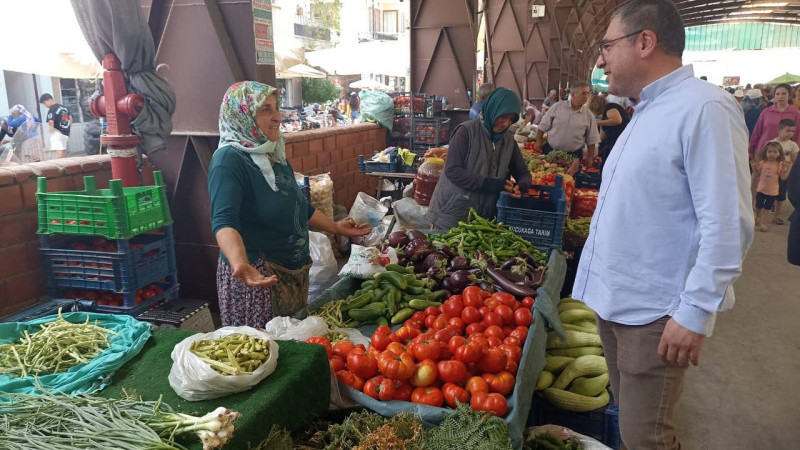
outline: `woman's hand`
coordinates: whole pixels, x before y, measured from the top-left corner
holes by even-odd
[[[277,284],[278,279],[275,275],[268,277],[264,276],[263,274],[250,264],[243,264],[233,268],[232,276],[237,279],[241,280],[249,287],[268,287]]]
[[[347,218],[340,221],[336,222],[336,229],[335,234],[343,236],[363,236],[369,234],[371,231],[371,229],[367,223],[357,224],[350,218]]]

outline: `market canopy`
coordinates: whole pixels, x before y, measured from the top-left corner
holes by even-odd
[[[787,72],[787,73],[767,82],[767,84],[776,84],[787,83],[789,84],[800,83],[800,75],[795,75]]]
[[[401,77],[408,77],[409,71],[410,51],[408,41],[403,40],[395,41],[373,41],[354,44],[349,44],[312,52],[307,52],[305,56],[311,65],[319,67],[332,74],[347,75],[366,74],[370,73]]]
[[[369,79],[362,79],[349,84],[349,88],[386,91],[391,91],[392,88],[378,81]]]
[[[285,70],[276,72],[276,78],[282,79],[295,78],[324,78],[327,76],[325,73],[304,64],[297,64]]]

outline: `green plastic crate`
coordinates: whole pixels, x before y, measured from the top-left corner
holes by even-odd
[[[111,239],[128,239],[138,234],[170,224],[172,220],[167,202],[165,185],[160,170],[153,173],[157,185],[153,186],[123,188],[120,180],[110,180],[110,189],[96,189],[94,176],[84,176],[85,191],[47,193],[47,179],[39,176],[36,196],[38,205],[38,234],[55,234],[55,233],[102,236]]]

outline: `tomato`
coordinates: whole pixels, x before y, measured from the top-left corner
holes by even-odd
[[[403,326],[398,329],[394,334],[399,340],[403,342],[407,342],[418,336],[421,332],[419,328],[416,328]]]
[[[450,326],[458,328],[459,332],[462,333],[465,329],[466,325],[464,321],[463,321],[461,317],[451,317],[448,322],[448,326]]]
[[[517,302],[514,296],[508,293],[502,292],[497,292],[492,295],[493,298],[495,298],[501,303],[508,306],[512,306],[510,305]]]
[[[518,363],[511,359],[509,359],[506,365],[505,371],[506,371],[516,376],[518,371]]]
[[[378,371],[377,363],[377,359],[372,355],[360,348],[355,348],[347,355],[347,368],[353,373],[361,378],[366,379],[376,375]]]
[[[503,344],[507,344],[514,345],[520,347],[522,347],[522,343],[516,336],[510,335],[503,340]]]
[[[436,340],[445,343],[449,343],[450,339],[454,336],[461,335],[461,330],[453,326],[449,326],[444,329],[437,331],[434,336]]]
[[[424,320],[422,320],[412,319],[414,318],[406,320],[403,324],[403,326],[414,328],[418,330],[421,330],[425,325]]]
[[[456,408],[459,403],[467,403],[470,398],[469,392],[465,389],[459,386],[452,383],[445,383],[442,388],[442,392],[444,396],[444,399],[449,407]]]
[[[406,353],[408,353],[408,347],[398,342],[392,342],[387,346],[386,350],[398,355]]]
[[[444,314],[449,318],[460,317],[461,313],[464,308],[464,305],[462,301],[462,297],[460,295],[456,295],[451,297],[442,305]]]
[[[514,311],[515,311],[521,307],[522,307],[520,302],[516,301],[515,301],[511,304],[507,306],[510,306],[513,312]]]
[[[484,304],[487,307],[492,311],[494,311],[498,305],[502,304],[497,298],[493,297],[488,297],[490,298],[485,299]]]
[[[475,343],[479,345],[482,351],[482,352],[486,350],[490,347],[489,343],[486,337],[482,334],[479,333],[477,334],[470,335],[468,339],[471,343]]]
[[[511,332],[510,336],[512,336],[518,338],[521,343],[524,343],[527,337],[528,333],[528,329],[529,328],[525,327],[518,326]]]
[[[411,319],[424,322],[426,316],[425,312],[421,311],[416,311],[411,317]]]
[[[334,355],[338,356],[344,360],[346,359],[348,355],[355,347],[355,346],[352,342],[345,340],[340,341],[333,345],[333,351]]]
[[[508,358],[502,349],[496,348],[490,348],[484,352],[481,358],[478,362],[478,368],[484,372],[489,373],[495,373],[505,369]]]
[[[510,336],[510,335],[514,328],[511,326],[503,326],[502,329],[504,337],[504,338]]]
[[[509,360],[512,360],[518,364],[520,362],[522,355],[522,350],[520,346],[508,343],[504,343],[497,347],[504,352]]]
[[[393,400],[395,395],[395,388],[394,381],[381,376],[377,376],[370,379],[364,384],[363,391],[366,395],[378,400],[385,401]]]
[[[491,292],[483,290],[480,291],[481,298],[485,300],[485,299],[490,297],[492,294]]]
[[[503,325],[513,324],[514,320],[514,312],[510,306],[503,304],[501,304],[493,311],[500,316]]]
[[[438,313],[438,309],[435,315],[427,315],[424,322],[425,327],[429,329],[433,329],[433,325],[435,320],[436,320]],[[432,308],[434,307],[429,307]]]
[[[495,325],[500,326],[503,324],[503,320],[501,316],[496,312],[492,311],[486,313],[484,317],[483,321],[489,326]]]
[[[440,314],[434,320],[431,328],[435,330],[440,330],[446,328],[448,325],[448,317],[444,314]]]
[[[474,322],[476,323],[471,323],[466,327],[466,331],[465,331],[467,335],[471,335],[477,333],[482,333],[485,329],[484,325],[478,322]]]
[[[412,357],[409,353],[405,352],[399,354],[395,353],[389,348],[378,356],[377,361],[378,369],[382,375],[391,379],[404,381],[412,377],[415,368],[415,364]]]
[[[483,333],[487,338],[493,336],[501,339],[501,340],[505,337],[501,327],[497,325],[491,325],[486,328]]]
[[[485,319],[486,314],[487,314],[492,311],[491,310],[488,306],[480,306],[482,307],[478,307],[478,310],[481,315],[481,319]]]
[[[496,374],[484,374],[483,377],[487,382],[489,386],[490,392],[495,392],[505,396],[509,395],[513,390],[516,381],[514,377],[510,372],[502,371]]]
[[[536,300],[532,297],[524,297],[522,301],[521,302],[521,306],[530,309],[532,308]]]
[[[429,336],[428,338],[415,342],[409,347],[412,354],[418,361],[427,360],[433,360],[435,361],[439,359],[441,355],[441,347],[438,341]]]
[[[438,316],[439,312],[438,308],[433,306],[428,306],[430,307],[425,308],[424,313],[427,316]]]
[[[444,382],[449,382],[457,384],[461,384],[468,376],[466,365],[462,362],[457,360],[447,360],[445,361],[439,361],[437,366],[439,374],[439,378]]]
[[[371,338],[370,342],[371,348],[375,348],[380,351],[385,350],[388,345],[392,342],[390,335],[392,334],[391,329],[387,326],[379,326],[375,331]]]
[[[483,348],[481,344],[476,342],[471,342],[460,336],[454,336],[449,343],[449,348],[457,360],[466,363],[473,363],[479,360],[483,352]]]
[[[488,342],[490,347],[498,347],[503,344],[502,343],[502,339],[494,336],[489,336],[487,339]]]
[[[378,358],[376,357],[384,350],[379,350],[375,347],[373,346],[371,346],[366,350],[367,354],[368,354],[374,358]]]
[[[530,326],[533,321],[533,318],[531,310],[526,308],[520,308],[513,313],[514,323],[518,326],[526,326],[526,327]]]
[[[333,350],[332,346],[330,342],[327,338],[319,336],[315,336],[308,339],[305,343],[320,345],[324,347],[326,351],[327,355],[329,359],[333,356]]]
[[[350,371],[346,370],[341,370],[336,373],[337,380],[353,388],[361,391],[364,385],[364,380]]]
[[[440,344],[441,354],[439,360],[445,360],[452,359],[452,355],[453,356],[448,347],[448,343],[446,342],[436,341]]]
[[[481,295],[481,289],[476,286],[470,286],[465,288],[461,295],[462,295],[463,303],[466,306],[470,306],[478,308],[484,305],[483,298]]]
[[[428,359],[419,363],[415,366],[413,374],[409,381],[411,385],[418,387],[431,385],[436,381],[438,374],[437,364],[432,360]]]
[[[331,369],[331,373],[336,373],[341,370],[345,370],[345,360],[340,357],[334,354],[329,361],[329,364]]]
[[[487,382],[483,378],[479,376],[471,376],[467,381],[465,386],[467,391],[474,396],[476,392],[480,392],[489,393],[489,386]]]
[[[414,387],[407,382],[395,381],[395,395],[394,400],[405,401],[411,401],[411,397]]]
[[[508,406],[505,397],[497,393],[492,393],[488,394],[483,392],[472,393],[470,404],[474,410],[490,412],[491,413],[498,417],[504,417],[508,411]]]
[[[435,387],[418,387],[412,391],[411,401],[415,403],[438,407],[443,406],[444,398],[442,391]]]
[[[471,324],[479,322],[481,320],[481,316],[477,308],[473,306],[467,306],[463,308],[461,315],[462,320],[467,324]]]

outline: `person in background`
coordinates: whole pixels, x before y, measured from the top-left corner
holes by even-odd
[[[615,401],[619,404],[619,427],[625,447],[631,450],[675,450],[681,448],[674,417],[688,365],[698,365],[704,339],[712,333],[717,311],[733,306],[733,288],[753,236],[753,211],[749,203],[749,174],[747,156],[747,131],[740,108],[730,94],[694,76],[692,66],[683,66],[682,57],[685,45],[685,28],[676,5],[670,0],[631,0],[611,11],[608,28],[599,43],[600,55],[596,63],[606,74],[610,93],[638,99],[635,116],[620,137],[604,168],[598,203],[581,257],[571,296],[590,306],[598,316],[597,322]]]
[[[795,109],[800,110],[800,88],[796,88],[794,92],[794,95],[792,101],[792,105]]]
[[[733,93],[734,98],[741,107],[744,97],[744,91],[741,89],[736,89]]]
[[[73,119],[68,109],[64,106],[55,102],[51,94],[46,93],[41,95],[39,100],[48,110],[46,120],[49,126],[50,146],[50,151],[56,151],[58,159],[66,157],[67,144]]]
[[[583,159],[586,166],[592,166],[593,159],[596,155],[596,148],[600,140],[600,136],[594,116],[590,110],[585,107],[590,95],[590,85],[586,82],[578,82],[572,85],[570,100],[558,102],[544,114],[539,125],[535,147],[545,155],[556,149],[561,150],[570,154],[578,159]],[[544,133],[547,133],[548,142],[543,144]],[[584,155],[584,145],[587,150]]]
[[[211,229],[221,250],[217,270],[217,286],[222,326],[249,326],[261,329],[273,316],[289,316],[307,304],[310,261],[308,229],[312,227],[317,230],[345,236],[358,236],[370,233],[365,225],[358,225],[349,220],[335,222],[314,208],[299,189],[291,166],[287,160],[283,135],[280,131],[281,116],[278,106],[278,94],[275,88],[258,82],[246,81],[233,84],[224,95],[219,112],[220,139],[218,148],[213,154],[208,173],[208,187],[211,203]]]
[[[559,101],[558,90],[553,89],[549,91],[548,96],[544,99],[542,108],[542,112],[545,112],[556,103]]]
[[[775,142],[781,145],[784,157],[786,161],[786,165],[791,169],[800,151],[799,145],[790,139],[795,135],[796,127],[796,123],[790,119],[784,119],[779,122],[779,132]],[[779,181],[779,191],[775,206],[775,214],[774,223],[783,226],[784,222],[781,216],[783,204],[787,197],[787,182],[784,178]]]
[[[356,92],[351,92],[349,101],[350,117],[353,121],[360,116],[360,101],[359,97]]]
[[[608,102],[602,96],[596,95],[589,100],[588,107],[597,118],[597,125],[601,127],[601,133],[598,154],[604,163],[606,161],[617,140],[630,121],[630,116],[626,109],[619,104]]]
[[[470,208],[474,208],[481,217],[495,218],[497,201],[501,192],[505,189],[509,175],[513,175],[522,193],[527,191],[531,184],[531,176],[512,133],[508,132],[511,125],[519,120],[520,99],[510,90],[497,87],[484,102],[480,118],[471,120],[458,125],[452,132],[444,170],[436,186],[428,209],[427,218],[435,229],[450,229],[467,219]]]
[[[788,262],[794,265],[800,265],[800,158],[797,158],[794,163],[790,171],[790,175],[787,179],[787,196],[789,201],[793,207],[793,211],[789,219],[790,225],[788,237],[787,254],[787,258]]]
[[[749,136],[751,136],[759,117],[761,113],[761,110],[759,106],[761,95],[760,90],[755,89],[751,89],[747,91],[742,103],[742,107],[745,115],[745,119]]]
[[[477,119],[481,114],[483,105],[486,100],[493,91],[495,86],[491,83],[484,83],[478,88],[477,93],[478,100],[474,103],[470,109],[469,116],[470,120]]]
[[[764,210],[771,211],[775,208],[775,204],[778,200],[780,180],[786,180],[791,167],[786,162],[781,145],[774,141],[769,141],[759,154],[759,161],[754,170],[753,177],[757,181],[756,206],[756,213],[755,226],[761,231],[765,233],[768,229],[767,225],[762,222],[762,215]],[[774,218],[777,219],[777,213]]]
[[[25,163],[34,162],[42,161],[45,147],[39,132],[41,122],[39,118],[33,116],[22,104],[17,104],[12,107],[9,112],[9,116],[7,120],[8,128],[13,131],[14,138],[12,142],[21,162]]]

